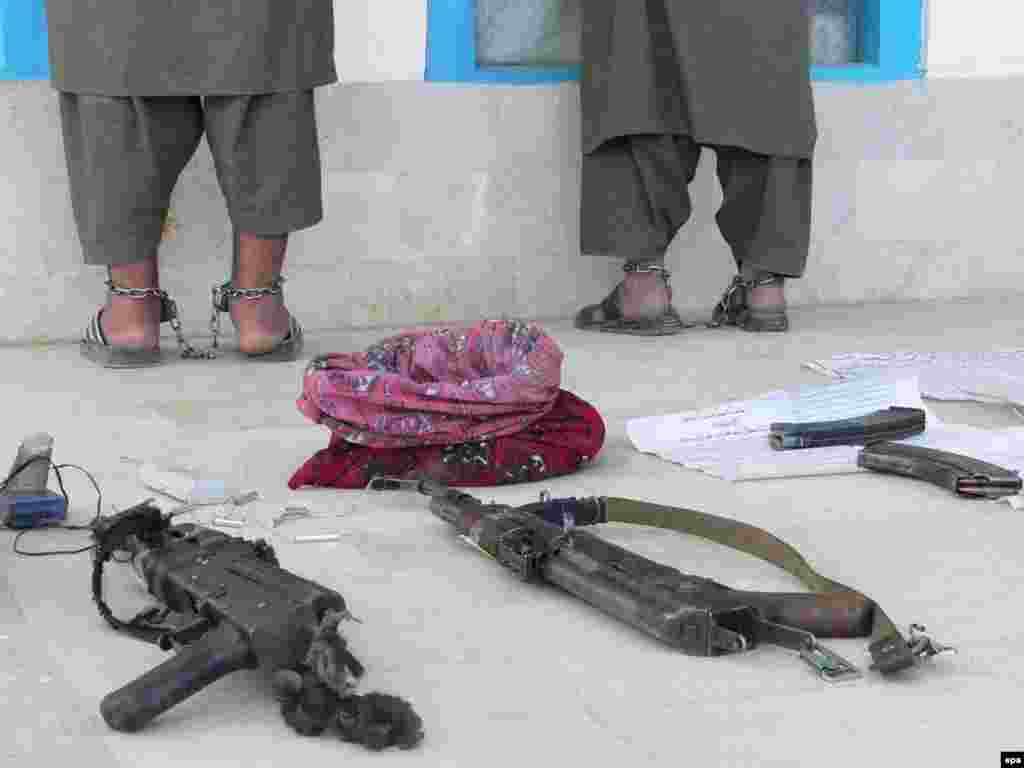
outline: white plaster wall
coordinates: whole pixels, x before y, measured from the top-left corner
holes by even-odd
[[[342,0],[334,3],[336,39],[335,57],[340,79],[345,82],[421,81],[424,77],[427,34],[427,0]]]
[[[990,78],[1024,74],[1024,4],[1013,0],[929,0],[928,76],[937,78],[970,77]]]

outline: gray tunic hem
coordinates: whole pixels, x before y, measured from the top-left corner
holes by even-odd
[[[51,87],[59,92],[112,97],[175,97],[198,96],[254,96],[275,93],[285,93],[306,91],[320,87],[336,84],[340,81],[336,74],[331,76],[293,84],[274,82],[261,86],[255,85],[233,89],[198,85],[194,88],[182,87],[151,94],[126,86],[100,88],[71,82],[65,77],[61,81],[51,80]]]
[[[806,141],[800,141],[787,144],[769,144],[763,141],[750,141],[746,134],[739,132],[732,134],[719,132],[713,135],[702,136],[695,131],[682,129],[671,130],[656,122],[647,123],[636,119],[630,119],[620,126],[613,126],[600,136],[584,138],[583,155],[591,155],[610,141],[628,136],[645,135],[669,135],[690,137],[697,145],[734,147],[747,150],[755,154],[784,158],[809,159],[813,157],[813,142],[809,147]]]

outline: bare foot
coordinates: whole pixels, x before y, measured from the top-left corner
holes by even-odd
[[[151,349],[159,348],[159,326],[161,314],[161,301],[155,297],[136,298],[111,295],[103,310],[101,317],[101,326],[105,337],[112,346]]]
[[[239,347],[245,354],[262,354],[270,351],[287,336],[290,325],[289,321],[290,315],[280,295],[270,295],[257,298],[235,298],[231,300],[230,314],[239,336]],[[266,287],[265,283],[261,286],[238,284],[238,288],[257,287]]]
[[[161,311],[161,301],[157,296],[134,297],[110,293],[102,313],[100,321],[103,334],[111,345],[137,348],[152,349],[158,348]],[[152,258],[133,263],[114,266],[109,270],[112,284],[120,288],[147,289],[158,287],[158,272],[156,259]]]
[[[784,283],[780,281],[768,284],[755,286],[750,291],[748,299],[748,305],[752,308],[758,308],[777,307],[785,304],[785,300]]]
[[[262,354],[270,351],[287,336],[290,325],[289,320],[290,316],[284,304],[282,295],[265,295],[255,298],[232,298],[230,302],[230,314],[239,336],[239,346],[242,352],[248,354]],[[237,274],[233,282],[235,287],[242,289],[268,288],[281,273],[287,245],[287,236],[277,237],[263,237],[242,232],[237,234]]]
[[[657,318],[665,313],[671,304],[671,290],[659,272],[632,272],[625,275],[620,292],[621,310],[624,318],[628,320]]]

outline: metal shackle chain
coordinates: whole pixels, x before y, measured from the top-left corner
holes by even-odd
[[[277,276],[267,288],[235,288],[229,284],[213,287],[213,308],[209,326],[212,336],[212,343],[208,349],[202,350],[190,344],[184,335],[177,303],[162,289],[152,288],[126,288],[118,286],[108,279],[105,283],[111,294],[135,299],[158,298],[162,304],[162,315],[166,315],[174,333],[183,359],[215,359],[219,348],[220,326],[220,314],[227,309],[232,298],[255,299],[270,295],[281,295],[284,277]]]

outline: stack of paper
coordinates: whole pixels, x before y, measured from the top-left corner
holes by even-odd
[[[791,451],[775,451],[769,443],[770,425],[775,422],[805,422],[852,418],[893,406],[922,408],[926,411],[929,428],[940,423],[938,417],[922,402],[917,377],[862,376],[847,382],[805,387],[790,391],[775,391],[755,400],[729,402],[713,408],[658,417],[631,420],[627,425],[627,433],[637,449],[696,470],[729,480],[832,474],[860,471],[856,464],[857,446],[841,446]]]
[[[841,446],[785,451],[774,450],[769,443],[770,423],[820,421],[855,417],[894,405],[925,409],[928,423],[925,432],[900,442],[966,455],[1024,474],[1024,427],[996,431],[943,423],[922,401],[918,378],[860,375],[843,382],[771,393],[754,400],[730,402],[704,410],[631,420],[626,429],[636,449],[701,472],[731,481],[867,472],[855,463],[861,446]],[[1018,496],[1005,499],[1016,508],[1024,508],[1024,498]]]
[[[1024,407],[1024,349],[949,353],[923,352],[859,353],[839,354],[827,359],[805,363],[804,367],[843,380],[884,372],[919,376],[922,397],[938,400],[965,400],[1011,404]]]

